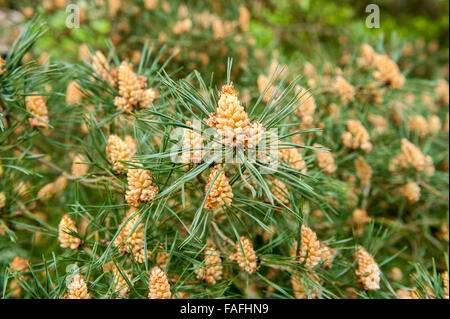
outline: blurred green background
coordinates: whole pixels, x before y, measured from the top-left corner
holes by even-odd
[[[350,37],[384,36],[387,42],[397,35],[405,39],[415,40],[420,39],[427,43],[433,41],[439,44],[439,48],[448,49],[449,1],[443,0],[352,1],[348,0],[333,1],[319,0],[262,0],[258,1],[239,1],[250,9],[252,19],[249,32],[255,36],[258,46],[274,45],[288,56],[299,49],[313,55],[315,42],[325,42],[330,46],[339,45],[343,35]],[[120,14],[111,15],[112,1],[104,0],[79,1],[61,0],[0,0],[1,13],[0,20],[2,27],[0,34],[3,51],[11,35],[9,26],[18,24],[25,16],[29,18],[35,13],[41,14],[48,23],[51,30],[40,43],[39,50],[49,52],[55,59],[76,59],[79,45],[85,42],[101,47],[105,47],[106,40],[125,27],[124,18],[133,19],[133,5],[141,6],[144,0],[128,1],[120,1]],[[65,8],[69,4],[77,4],[82,8],[81,17],[81,27],[77,29],[68,29],[65,24],[67,16]],[[370,29],[365,26],[365,20],[368,14],[365,10],[366,6],[372,3],[379,5],[381,29]],[[150,21],[131,21],[133,28],[126,39],[120,40],[127,43],[136,42],[135,35],[141,33],[140,28],[148,28]],[[210,1],[201,1],[202,5],[210,7]],[[212,4],[213,8],[220,7],[220,4]],[[185,1],[189,5],[199,2]],[[146,30],[150,37],[152,30]]]

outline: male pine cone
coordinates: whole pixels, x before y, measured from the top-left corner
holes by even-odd
[[[204,262],[204,266],[201,267],[195,270],[198,279],[201,279],[210,284],[213,285],[217,282],[216,281],[221,279],[222,275],[223,267],[221,263],[222,261],[220,257],[220,253],[212,247],[207,247],[205,250]]]
[[[59,225],[58,230],[58,241],[60,242],[60,246],[64,248],[69,247],[72,249],[77,249],[80,244],[80,239],[71,235],[70,236],[70,232],[77,232],[77,229],[75,225],[75,223],[67,214],[65,215],[64,215]]]
[[[91,296],[88,290],[87,285],[82,275],[78,274],[76,274],[68,286],[68,294],[64,297],[67,299],[89,299],[92,297]]]
[[[237,241],[234,248],[237,251],[228,258],[237,262],[240,268],[246,271],[251,274],[255,272],[258,268],[257,263],[257,257],[254,250],[252,242],[243,235],[240,239],[242,246],[242,250],[240,245]]]
[[[214,209],[222,207],[224,205],[230,205],[233,197],[232,189],[229,183],[228,179],[223,170],[219,175],[220,167],[214,167],[211,171],[207,184],[205,188],[205,192],[209,192],[208,191],[211,185],[210,191],[205,202],[204,209]],[[214,180],[217,175],[217,177],[214,182]]]
[[[361,282],[366,290],[377,290],[381,287],[379,286],[380,278],[380,271],[378,265],[375,261],[373,257],[362,247],[358,247],[358,250],[356,255],[358,266],[357,270],[355,271],[356,275],[360,277],[359,281]]]
[[[168,281],[167,276],[159,267],[153,267],[151,271],[149,283],[149,290],[148,299],[171,299],[170,285]]]
[[[129,169],[127,173],[128,185],[128,189],[126,192],[126,200],[130,206],[137,206],[141,203],[145,203],[150,201],[159,191],[158,187],[153,185],[151,178],[151,174],[149,170],[139,169]]]

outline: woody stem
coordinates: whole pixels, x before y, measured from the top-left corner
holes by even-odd
[[[223,233],[219,228],[217,224],[213,221],[211,221],[211,224],[218,235],[226,242],[230,245],[234,246],[234,242],[224,234]]]

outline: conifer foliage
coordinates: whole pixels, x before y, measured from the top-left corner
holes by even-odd
[[[67,1],[43,0],[20,8],[27,21],[0,61],[0,285],[2,298],[139,298],[162,299],[187,298],[448,298],[448,251],[449,107],[448,74],[437,64],[430,78],[415,75],[413,51],[422,48],[408,38],[389,43],[378,37],[350,38],[340,34],[342,45],[324,56],[326,43],[316,43],[305,52],[300,44],[288,55],[290,27],[260,26],[267,13],[256,5],[216,1],[196,3],[163,0],[82,2],[81,25],[92,23],[101,14],[111,27],[100,44],[75,29],[68,36],[84,40],[76,57],[54,58],[39,45],[55,24],[43,22],[65,12]],[[275,33],[275,42],[268,46],[260,32]],[[310,49],[323,53],[310,55]]]

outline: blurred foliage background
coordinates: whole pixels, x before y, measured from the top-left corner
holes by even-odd
[[[445,0],[357,1],[346,0],[338,1],[316,0],[262,0],[257,1],[232,1],[233,4],[245,4],[251,11],[251,20],[249,32],[255,38],[258,47],[279,50],[284,57],[291,58],[299,52],[308,56],[320,54],[334,55],[340,52],[339,48],[349,40],[359,42],[372,38],[382,38],[384,43],[396,42],[400,36],[402,41],[417,42],[417,46],[437,46],[443,52],[441,58],[448,58],[446,52],[448,48],[449,2]],[[56,59],[71,61],[78,57],[78,48],[84,43],[89,43],[100,49],[105,49],[107,40],[111,39],[118,48],[124,47],[130,50],[140,48],[145,40],[156,42],[154,28],[163,29],[172,23],[158,19],[158,14],[140,10],[146,0],[125,1],[121,6],[120,1],[97,0],[93,1],[45,0],[0,0],[2,29],[0,31],[0,52],[7,49],[6,43],[11,42],[18,33],[16,27],[35,14],[41,14],[47,22],[51,30],[41,39],[39,47],[35,48],[35,54],[45,53]],[[367,29],[365,22],[367,15],[365,7],[373,2],[380,7],[380,28]],[[80,6],[80,28],[66,28],[67,14],[66,7],[70,3]],[[204,1],[200,4],[195,1],[185,1],[189,6],[210,7],[222,13],[226,6],[234,7],[227,2]],[[425,70],[423,76],[430,76]]]

